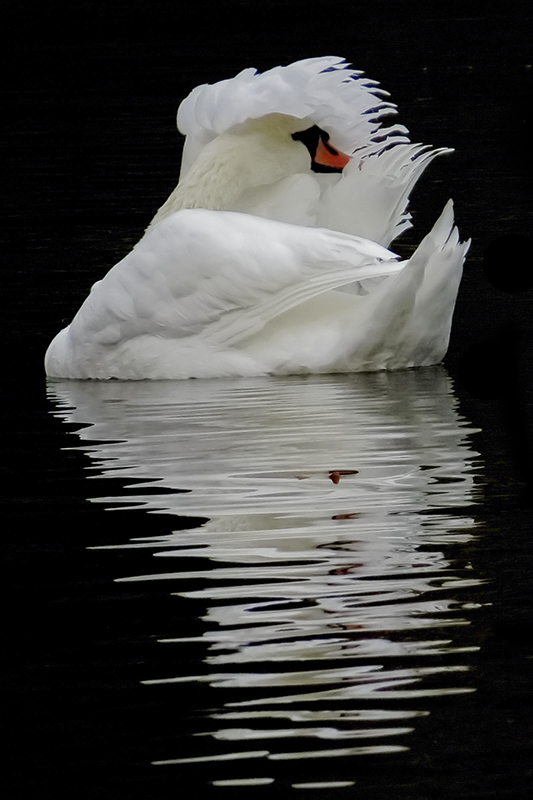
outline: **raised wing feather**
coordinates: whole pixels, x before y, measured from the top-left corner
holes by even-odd
[[[356,157],[345,167],[341,179],[327,187],[321,198],[316,224],[329,228],[359,235],[389,247],[392,240],[411,226],[410,215],[407,211],[409,195],[418,179],[430,162],[436,157],[453,151],[447,148],[431,149],[428,145],[399,143],[393,147],[359,161]]]
[[[195,88],[181,104],[178,113],[178,128],[187,137],[182,164],[182,175],[188,170],[202,148],[215,137],[246,120],[262,117],[272,113],[279,113],[305,119],[328,131],[336,147],[349,154],[358,151],[362,155],[381,149],[395,141],[409,141],[406,127],[396,126],[380,131],[379,143],[376,137],[383,117],[396,113],[396,105],[383,99],[389,94],[378,87],[377,82],[365,78],[362,72],[351,68],[344,59],[335,56],[302,60],[284,67],[276,67],[261,74],[250,68],[243,71],[235,78],[211,85],[205,84]]]

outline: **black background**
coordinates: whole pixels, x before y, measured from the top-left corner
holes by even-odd
[[[389,91],[413,140],[456,148],[455,154],[434,162],[411,198],[415,227],[398,246],[406,252],[425,233],[450,195],[454,198],[460,234],[473,239],[457,306],[447,366],[455,380],[462,410],[482,431],[478,442],[488,465],[486,514],[495,532],[488,554],[502,600],[486,634],[492,659],[486,664],[485,718],[450,718],[440,741],[428,744],[428,763],[410,765],[410,772],[375,778],[375,797],[527,797],[531,776],[531,680],[524,650],[531,655],[532,601],[530,588],[532,357],[533,314],[529,282],[533,209],[532,103],[533,15],[530,2],[499,3],[471,2],[277,2],[117,2],[35,3],[6,0],[3,5],[5,152],[2,300],[5,537],[7,600],[4,610],[7,669],[8,736],[14,747],[9,761],[15,768],[9,796],[146,797],[188,796],[193,789],[176,786],[175,777],[140,766],[146,740],[166,733],[154,724],[160,710],[129,704],[147,662],[161,657],[142,641],[143,621],[157,607],[164,628],[168,597],[124,591],[109,581],[116,574],[134,571],[135,554],[102,558],[84,550],[92,529],[99,525],[102,541],[120,539],[113,516],[86,502],[99,486],[84,479],[85,455],[60,449],[76,441],[49,412],[42,361],[49,339],[71,318],[93,282],[130,249],[177,180],[181,149],[174,118],[178,103],[195,85],[232,76],[244,67],[265,68],[316,55],[342,55]],[[498,255],[500,286],[491,285],[483,268],[488,247],[503,235],[515,236]],[[163,532],[176,527],[176,520],[159,517],[151,523]],[[450,756],[451,742],[461,731],[465,748]]]

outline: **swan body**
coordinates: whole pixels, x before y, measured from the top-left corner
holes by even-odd
[[[461,243],[454,225],[451,200],[409,261],[402,262],[388,249],[393,239],[412,224],[407,209],[409,193],[427,165],[436,156],[449,151],[412,144],[402,126],[381,127],[382,118],[396,111],[381,89],[335,57],[304,60],[260,74],[247,69],[231,80],[196,88],[180,106],[177,125],[186,136],[179,183],[133,250],[93,287],[71,324],[57,335],[46,352],[45,366],[48,377],[79,379],[165,379],[397,369],[439,363],[447,350],[453,311],[468,243]],[[326,163],[335,165],[325,172],[315,172]]]

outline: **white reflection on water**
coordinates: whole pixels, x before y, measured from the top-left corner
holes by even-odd
[[[476,501],[475,469],[478,456],[471,448],[469,423],[459,417],[449,378],[442,367],[422,370],[368,375],[228,381],[67,383],[49,385],[63,419],[91,425],[78,433],[98,473],[134,479],[134,504],[184,517],[209,517],[204,526],[181,529],[168,536],[137,538],[117,546],[146,548],[162,559],[160,571],[147,558],[147,575],[121,577],[122,581],[166,580],[173,594],[197,600],[206,633],[197,638],[178,636],[163,640],[186,655],[187,644],[205,644],[204,673],[146,679],[145,684],[205,682],[220,690],[220,707],[197,711],[205,720],[200,734],[220,743],[262,743],[267,749],[277,739],[295,739],[294,751],[220,750],[219,743],[207,757],[196,753],[192,735],[178,758],[154,763],[184,763],[253,757],[270,761],[392,752],[406,749],[389,741],[414,729],[406,721],[426,714],[424,699],[473,691],[462,677],[470,670],[463,656],[476,650],[464,636],[454,641],[456,627],[467,625],[479,579],[460,549],[475,534],[471,510]],[[320,741],[363,739],[369,743],[357,747],[306,749],[308,738]],[[153,480],[186,493],[153,494]],[[130,497],[102,497],[101,502],[132,504]],[[397,701],[415,701],[423,707],[416,710]],[[208,559],[205,569],[198,569],[198,558]]]

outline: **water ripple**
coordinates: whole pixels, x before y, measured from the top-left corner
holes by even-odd
[[[478,605],[477,589],[483,581],[470,564],[466,547],[476,534],[477,475],[482,466],[470,443],[472,428],[458,414],[450,382],[443,368],[391,374],[169,383],[63,383],[49,386],[59,414],[66,422],[87,425],[78,434],[92,461],[91,473],[120,477],[132,486],[128,495],[95,498],[111,507],[143,505],[147,511],[179,516],[178,530],[166,536],[126,536],[111,547],[146,550],[144,574],[116,576],[120,584],[162,584],[178,603],[197,608],[196,633],[185,635],[177,619],[175,636],[156,636],[163,647],[175,649],[175,674],[145,676],[144,687],[209,686],[209,700],[198,693],[198,706],[176,758],[153,758],[154,765],[203,765],[205,780],[219,786],[269,785],[275,778],[261,774],[216,774],[221,762],[277,762],[400,754],[409,748],[409,737],[436,700],[475,692],[471,668],[477,648],[463,633]],[[308,783],[294,782],[296,788],[353,785],[347,774],[323,774],[316,765]],[[318,742],[364,740],[355,746],[306,748],[309,739]],[[294,750],[270,752],[273,740],[295,740]],[[191,672],[191,652],[203,654]],[[154,492],[154,480],[166,488],[166,494]]]

